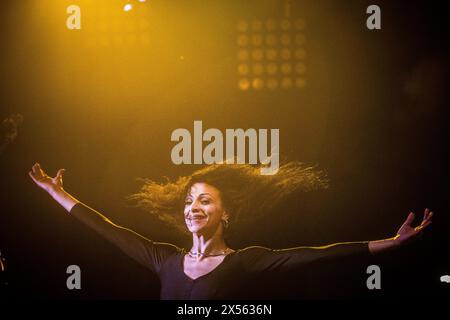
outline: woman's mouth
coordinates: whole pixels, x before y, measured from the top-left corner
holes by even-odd
[[[199,222],[206,219],[206,216],[195,216],[193,217],[186,218],[192,223],[193,222]]]

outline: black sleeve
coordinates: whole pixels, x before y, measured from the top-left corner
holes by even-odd
[[[77,203],[70,211],[70,215],[75,217],[121,249],[126,254],[141,264],[158,274],[163,263],[170,255],[177,253],[181,249],[171,244],[152,241],[140,235],[129,229],[116,225],[100,213],[89,207],[81,203]]]
[[[257,246],[249,247],[242,250],[242,263],[245,270],[250,273],[257,273],[269,271],[285,272],[294,270],[315,262],[328,262],[339,259],[362,257],[369,257],[370,253],[368,247],[368,241],[362,242],[349,242],[333,244],[321,247],[298,247],[286,249],[273,249]]]

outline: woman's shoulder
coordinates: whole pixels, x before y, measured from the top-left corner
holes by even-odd
[[[250,246],[239,249],[236,249],[234,253],[238,256],[246,258],[249,257],[256,257],[267,254],[273,251],[272,250],[272,249],[262,246]]]

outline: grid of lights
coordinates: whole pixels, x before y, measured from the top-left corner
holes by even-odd
[[[260,90],[264,89],[273,90],[278,88],[287,89],[296,88],[301,89],[306,86],[306,78],[305,80],[306,66],[305,62],[306,56],[305,44],[306,40],[304,33],[305,23],[304,19],[285,19],[251,20],[240,20],[237,24],[237,44],[238,48],[237,57],[238,88],[243,91],[250,90]]]
[[[86,46],[91,47],[95,46],[106,47],[139,46],[150,46],[150,37],[149,32],[150,24],[147,17],[147,6],[143,5],[138,10],[134,10],[132,16],[123,9],[119,7],[110,10],[99,7],[89,14],[90,20],[86,24],[91,32],[86,38]]]

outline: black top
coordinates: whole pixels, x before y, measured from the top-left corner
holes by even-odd
[[[369,255],[368,242],[353,242],[341,243],[320,247],[300,247],[285,249],[273,249],[257,246],[237,250],[225,256],[223,261],[212,271],[194,280],[184,273],[183,260],[188,251],[171,244],[149,240],[129,229],[114,224],[103,215],[82,203],[78,203],[71,209],[70,214],[74,216],[120,248],[126,254],[152,271],[159,277],[161,285],[161,299],[235,299],[240,297],[251,282],[261,280],[263,276],[285,273],[302,268],[314,262],[330,261],[336,259],[352,256]]]

